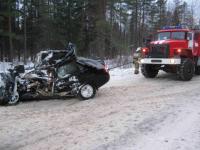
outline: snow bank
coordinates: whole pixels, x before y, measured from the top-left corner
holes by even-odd
[[[114,68],[120,66],[122,66],[119,68],[128,68],[132,67],[132,60],[133,62],[132,56],[120,56],[122,57],[118,56],[117,58],[113,59],[108,59],[104,60],[105,62],[108,66],[108,68]]]
[[[0,62],[0,73],[7,72],[8,69],[14,67],[16,65],[23,65],[23,62],[12,62],[14,63],[8,62]],[[32,62],[28,62],[25,66],[26,69],[30,69],[30,68],[34,67],[34,63]]]
[[[5,86],[3,85],[5,85],[2,77],[0,73],[0,88],[3,87]]]
[[[11,67],[11,63],[9,62],[0,62],[0,74],[2,72],[6,72],[8,68],[9,69]]]

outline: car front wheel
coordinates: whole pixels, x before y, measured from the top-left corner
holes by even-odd
[[[96,90],[92,85],[88,84],[84,84],[84,85],[80,87],[79,94],[80,99],[82,100],[86,100],[90,99],[94,97],[96,93]]]

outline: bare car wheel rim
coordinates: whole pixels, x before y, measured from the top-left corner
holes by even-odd
[[[81,89],[81,94],[84,98],[88,98],[92,97],[92,96],[94,92],[94,90],[92,86],[87,84],[88,85],[84,85]]]
[[[16,94],[12,96],[11,101],[10,99],[9,104],[16,104],[14,103],[18,102],[19,98],[19,94],[17,92]]]

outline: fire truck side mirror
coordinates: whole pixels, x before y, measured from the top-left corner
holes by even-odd
[[[187,34],[187,38],[188,42],[190,40],[192,40],[192,34],[190,33]]]

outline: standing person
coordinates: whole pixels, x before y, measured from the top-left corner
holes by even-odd
[[[142,47],[138,47],[134,53],[133,56],[133,62],[135,65],[135,69],[134,74],[139,74],[139,65],[141,64],[139,64],[142,57]],[[150,35],[145,38],[144,37],[143,43],[144,41],[143,46],[146,48],[150,48],[150,44],[153,38],[153,36],[151,33]]]
[[[134,74],[139,74],[139,63],[142,56],[142,48],[140,47],[138,47],[134,53],[133,58],[133,62],[135,66],[135,69]]]

